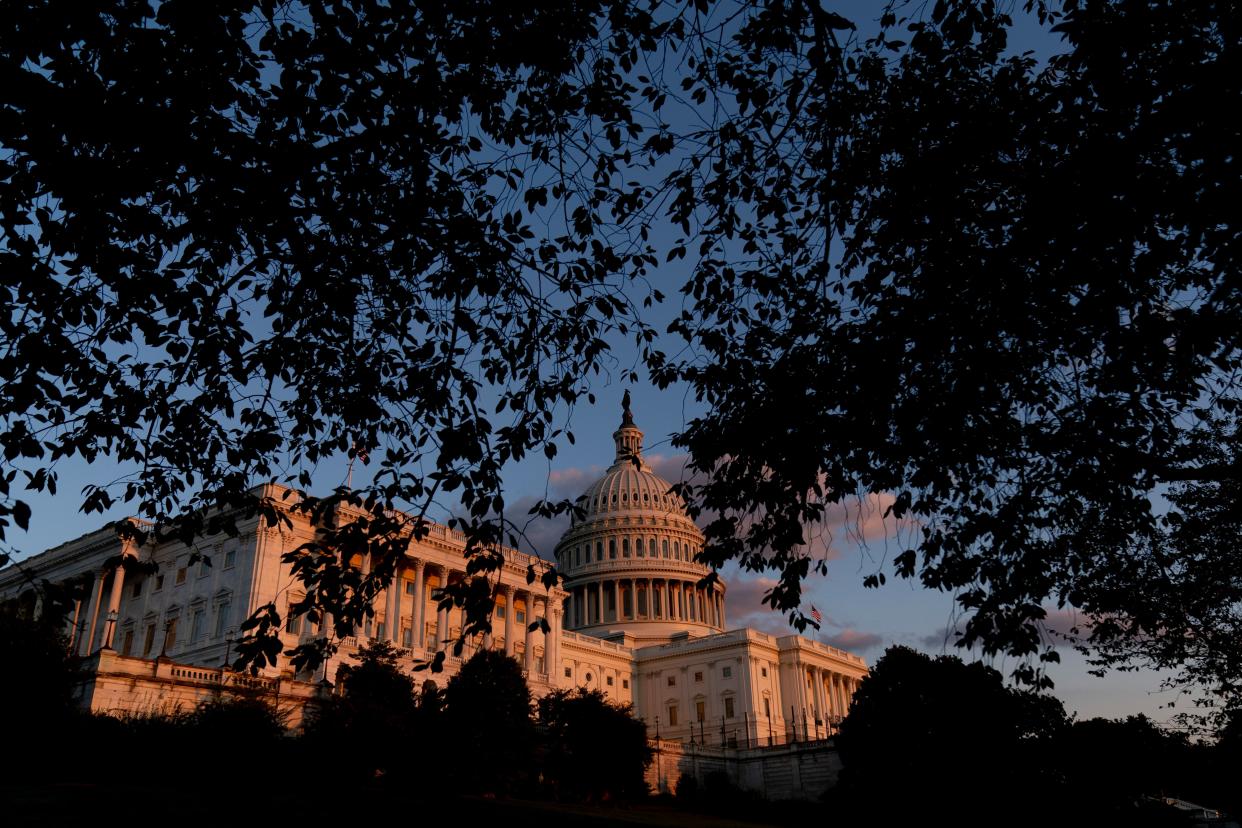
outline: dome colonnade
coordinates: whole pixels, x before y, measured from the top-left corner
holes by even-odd
[[[724,584],[718,582],[708,589],[698,586],[710,569],[694,559],[703,546],[703,535],[686,513],[684,502],[671,491],[671,484],[656,474],[642,457],[642,436],[627,406],[620,429],[612,435],[617,448],[614,462],[599,481],[590,486],[578,501],[586,513],[581,520],[575,520],[556,548],[556,558],[570,596],[565,608],[566,628],[605,637],[620,633],[631,635],[643,643],[657,643],[688,631],[701,635],[723,631],[725,625]]]

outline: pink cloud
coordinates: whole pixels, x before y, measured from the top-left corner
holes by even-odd
[[[884,638],[877,634],[850,628],[846,628],[837,632],[821,636],[821,642],[848,651],[858,653],[879,647],[884,644]]]

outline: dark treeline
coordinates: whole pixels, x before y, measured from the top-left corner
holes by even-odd
[[[1242,811],[1242,720],[1235,714],[1214,738],[1191,739],[1185,732],[1163,729],[1142,714],[1115,721],[1101,718],[1078,720],[1067,714],[1061,702],[1050,695],[1006,686],[999,671],[951,656],[931,657],[904,647],[892,647],[878,660],[862,684],[837,740],[845,770],[830,798],[835,807],[858,816],[879,810],[895,819],[933,812],[954,816],[958,824],[1188,825],[1183,814],[1157,801],[1166,797],[1185,800],[1235,815]]]
[[[77,666],[51,627],[0,614],[0,659],[13,667],[0,689],[6,721],[2,792],[8,803],[31,820],[92,813],[103,803],[138,803],[161,809],[208,798],[226,812],[256,803],[290,816],[357,815],[360,802],[387,809],[395,803],[450,817],[476,798],[589,804],[635,801],[647,797],[644,771],[651,757],[644,725],[597,691],[560,691],[534,701],[516,661],[495,651],[478,651],[443,688],[401,669],[391,644],[374,642],[336,675],[335,689],[307,716],[304,728],[289,731],[287,709],[270,696],[230,693],[186,711],[121,718],[79,712],[72,698]],[[1197,740],[1159,728],[1147,718],[1073,720],[1055,697],[1005,686],[1001,674],[985,666],[891,647],[864,681],[837,740],[844,768],[839,784],[819,803],[777,807],[734,787],[724,773],[682,782],[677,792],[679,810],[767,822],[798,823],[828,814],[848,825],[948,817],[956,824],[1187,824],[1184,815],[1156,801],[1171,796],[1235,814],[1242,812],[1242,720],[1235,716],[1213,739]],[[183,813],[179,823],[211,822],[216,811]]]

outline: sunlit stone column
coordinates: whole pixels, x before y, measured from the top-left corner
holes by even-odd
[[[505,653],[511,657],[515,651],[514,630],[515,607],[514,604],[515,588],[511,585],[505,585],[506,614],[505,617]]]
[[[414,587],[413,602],[411,608],[411,646],[422,650],[425,646],[425,609],[424,578],[425,562],[419,559],[414,561]]]
[[[560,684],[562,673],[560,663],[560,652],[562,621],[562,608],[553,601],[550,608],[549,623],[550,628],[549,637],[545,642],[545,662],[548,669],[549,682],[555,687]]]
[[[598,581],[594,584],[596,595],[596,604],[597,612],[596,623],[601,625],[604,621],[604,593],[602,581]],[[546,649],[545,654],[546,657]]]
[[[82,640],[82,645],[79,651],[80,656],[89,656],[93,641],[102,598],[104,575],[102,569],[96,576],[93,588],[93,594],[88,615],[87,630]]]
[[[815,668],[813,672],[814,674],[814,684],[816,699],[817,718],[822,721],[822,725],[817,725],[817,728],[822,727],[823,729],[818,735],[825,736],[827,731],[828,713],[827,694],[825,688],[825,684],[826,678],[825,671],[819,668]]]
[[[115,636],[115,631],[119,621],[119,609],[125,577],[125,568],[119,562],[114,571],[106,618],[110,618],[112,622],[107,624],[104,631],[104,638],[101,647],[105,649],[112,649]]]
[[[525,635],[524,668],[528,676],[533,672],[534,644],[534,634],[530,625],[535,620],[533,596],[530,592],[526,592],[524,602],[526,609],[526,621],[527,625]]]
[[[386,617],[386,639],[398,647],[401,645],[400,634],[402,571],[400,564],[395,567],[392,583],[389,584]]]
[[[443,649],[448,639],[449,608],[437,606],[437,631],[436,636],[438,649]],[[449,571],[447,567],[443,566],[440,573],[440,589],[443,590],[448,586],[448,581]]]

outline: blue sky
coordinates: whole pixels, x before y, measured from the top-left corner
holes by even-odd
[[[855,651],[872,661],[890,644],[904,644],[934,653],[955,650],[945,631],[955,625],[952,596],[923,589],[917,583],[892,579],[879,590],[864,590],[861,579],[884,560],[897,527],[882,525],[878,518],[882,504],[871,503],[868,513],[841,514],[818,548],[828,559],[828,576],[811,575],[806,585],[805,611],[813,604],[824,614],[825,623],[817,638]],[[553,462],[540,455],[511,466],[505,477],[511,516],[521,521],[530,504],[545,495],[574,498],[613,460],[612,432],[618,424],[624,373],[633,369],[644,375],[639,355],[630,342],[617,341],[609,369],[595,382],[596,405],[575,408],[567,424],[577,438],[573,445],[563,441]],[[1124,715],[1143,711],[1156,720],[1166,720],[1171,712],[1161,707],[1172,699],[1159,689],[1160,676],[1149,672],[1114,674],[1102,679],[1089,676],[1082,657],[1062,647],[1063,664],[1051,668],[1057,695],[1082,717]],[[8,540],[26,556],[98,528],[107,520],[124,516],[124,508],[103,516],[79,513],[81,486],[121,478],[125,470],[110,464],[60,463],[60,495],[25,497],[35,507],[29,533],[13,532]],[[662,391],[642,382],[630,387],[637,422],[645,432],[648,459],[665,476],[676,481],[685,459],[670,445],[670,436],[703,410],[686,387],[677,385]],[[726,568],[729,626],[754,626],[776,633],[790,630],[784,618],[759,603],[770,579]],[[663,305],[653,308],[648,321],[661,331],[681,309],[678,289],[688,274],[689,263],[683,260],[663,265],[651,282],[667,296]],[[1011,44],[1014,51],[1032,50],[1043,58],[1056,48],[1056,42],[1026,18],[1019,17]],[[830,5],[869,33],[885,3],[849,2]],[[528,531],[536,550],[547,557],[564,524],[538,521]],[[315,487],[324,491],[345,481],[345,457],[321,464],[315,471]],[[452,504],[446,503],[434,517],[444,521],[452,512]],[[368,470],[361,467],[355,471],[355,483],[363,483]],[[660,344],[671,350],[681,343],[665,338]],[[1013,665],[998,661],[995,665],[1005,673]],[[1068,620],[1058,615],[1054,623],[1065,626]]]

